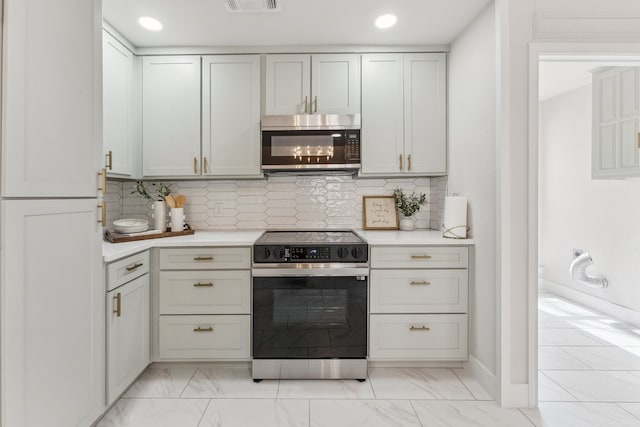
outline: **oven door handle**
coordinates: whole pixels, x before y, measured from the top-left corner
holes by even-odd
[[[369,276],[369,268],[350,268],[346,267],[344,268],[262,268],[264,269],[256,268],[252,269],[252,275],[255,277],[294,277],[323,276],[343,277],[348,276]]]

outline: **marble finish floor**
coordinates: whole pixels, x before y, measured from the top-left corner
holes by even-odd
[[[256,384],[251,380],[250,367],[246,364],[152,364],[98,423],[97,427],[389,427],[473,426],[492,427],[601,427],[640,426],[640,329],[552,295],[544,294],[539,299],[539,375],[540,403],[538,408],[507,409],[499,407],[474,379],[463,369],[431,368],[370,368],[366,383],[352,380],[267,380]]]

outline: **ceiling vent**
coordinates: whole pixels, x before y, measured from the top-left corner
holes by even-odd
[[[226,10],[229,12],[237,13],[242,12],[273,12],[281,10],[281,0],[223,0]]]

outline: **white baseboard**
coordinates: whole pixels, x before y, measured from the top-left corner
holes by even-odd
[[[469,359],[467,363],[465,363],[464,370],[469,372],[471,375],[493,399],[496,400],[497,394],[497,383],[495,375],[483,364],[476,358],[472,355],[469,355]]]
[[[503,408],[525,408],[530,406],[529,397],[529,384],[510,384],[505,386],[502,392],[501,401],[497,403]]]
[[[640,312],[616,304],[611,302],[591,295],[545,279],[539,279],[539,290],[551,293],[579,303],[583,305],[613,317],[618,320],[640,327]]]

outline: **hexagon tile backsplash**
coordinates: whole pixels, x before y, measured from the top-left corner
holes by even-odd
[[[273,176],[266,180],[192,181],[170,181],[173,192],[188,196],[184,210],[187,222],[193,229],[208,230],[286,229],[295,228],[303,229],[322,228],[340,229],[351,228],[362,228],[362,197],[368,195],[391,195],[394,188],[399,187],[409,192],[414,191],[426,194],[429,204],[416,214],[416,228],[440,229],[447,186],[447,177],[386,179],[355,179],[349,176]],[[109,225],[117,218],[146,218],[151,220],[151,203],[137,194],[131,194],[132,182],[121,182],[109,181],[105,198],[107,202],[107,218]]]

